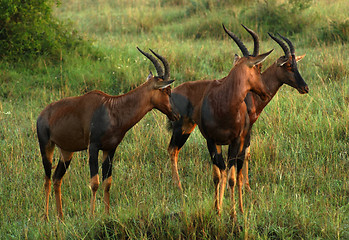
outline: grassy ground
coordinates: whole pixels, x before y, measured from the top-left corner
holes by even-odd
[[[44,57],[15,64],[0,61],[0,231],[2,238],[11,239],[111,238],[154,239],[174,238],[225,239],[345,239],[349,239],[349,108],[349,57],[349,21],[346,14],[349,10],[348,1],[301,1],[310,5],[300,5],[300,1],[267,1],[198,1],[175,0],[159,1],[111,1],[107,0],[91,1],[67,0],[56,9],[54,14],[64,21],[70,20],[84,38],[92,40],[94,52],[77,52],[63,53],[59,62]],[[35,121],[41,110],[49,103],[67,96],[78,95],[95,88],[115,95],[124,93],[145,81],[149,70],[153,70],[152,65],[136,49],[136,45],[144,49],[151,48],[168,58],[175,87],[182,82],[201,79],[216,79],[226,76],[232,66],[233,54],[239,50],[224,33],[221,27],[222,22],[242,38],[251,50],[252,44],[250,38],[238,24],[243,23],[257,31],[261,38],[261,52],[275,49],[264,65],[268,66],[282,54],[280,47],[267,38],[267,31],[284,33],[294,42],[298,55],[307,54],[299,64],[299,70],[311,89],[308,95],[299,95],[296,90],[285,85],[267,107],[255,125],[252,140],[252,160],[250,164],[250,181],[253,193],[244,195],[245,213],[238,215],[238,228],[225,212],[218,218],[213,209],[213,186],[211,176],[211,166],[205,142],[199,131],[195,130],[180,154],[179,168],[184,190],[180,193],[172,184],[169,158],[166,151],[171,135],[166,129],[166,118],[155,109],[129,131],[117,150],[114,163],[111,193],[111,215],[106,217],[102,200],[102,191],[98,191],[96,217],[89,217],[89,170],[86,152],[77,153],[63,181],[63,207],[65,222],[56,220],[55,203],[50,199],[50,222],[43,221],[44,198],[43,193],[43,172],[36,136]],[[224,209],[229,210],[229,195],[225,196]]]

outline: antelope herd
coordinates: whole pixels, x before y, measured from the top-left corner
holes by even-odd
[[[213,165],[213,181],[215,189],[214,207],[219,215],[221,211],[225,189],[228,181],[232,203],[231,214],[236,220],[234,189],[237,184],[240,210],[243,213],[242,192],[243,180],[246,188],[250,190],[248,179],[248,164],[250,156],[250,139],[252,127],[265,107],[284,83],[298,90],[302,94],[308,93],[309,89],[299,72],[296,63],[305,56],[295,56],[295,49],[291,41],[279,34],[280,38],[268,33],[271,38],[281,47],[285,55],[281,56],[262,73],[260,64],[271,54],[273,50],[259,55],[259,39],[256,33],[250,29],[242,25],[253,38],[254,46],[253,54],[250,54],[243,42],[223,25],[225,33],[233,39],[242,52],[242,58],[236,55],[232,62],[232,68],[225,78],[217,80],[201,80],[185,82],[172,90],[170,86],[174,80],[170,80],[170,73],[169,64],[165,58],[151,50],[151,54],[143,51],[137,47],[140,52],[152,62],[157,72],[157,77],[150,73],[144,83],[128,93],[117,96],[112,96],[97,90],[89,92],[81,96],[66,98],[50,104],[41,112],[37,120],[37,133],[45,174],[45,218],[48,219],[49,199],[51,188],[51,177],[53,154],[56,145],[59,150],[61,157],[52,176],[58,218],[63,219],[61,192],[62,179],[71,161],[74,152],[87,149],[89,156],[91,198],[91,215],[94,214],[96,194],[99,187],[98,162],[98,154],[101,149],[103,153],[102,172],[102,184],[104,188],[104,196],[105,212],[109,214],[110,204],[110,190],[112,179],[112,164],[115,151],[128,130],[143,118],[150,111],[155,108],[162,112],[170,119],[172,135],[168,149],[170,156],[173,182],[182,190],[177,167],[179,152],[197,125],[206,142]],[[225,161],[222,152],[222,145],[228,145],[228,157]],[[163,68],[157,58],[163,63]]]

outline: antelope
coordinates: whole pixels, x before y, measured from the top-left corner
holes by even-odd
[[[58,217],[63,220],[61,193],[62,179],[71,162],[74,152],[88,149],[90,173],[91,203],[91,216],[94,216],[96,193],[99,186],[98,163],[98,151],[103,151],[102,174],[102,182],[104,186],[104,194],[105,212],[109,214],[110,204],[110,189],[112,181],[112,164],[115,151],[128,130],[143,118],[145,114],[154,108],[159,110],[167,116],[172,121],[176,119],[170,103],[170,85],[175,80],[170,80],[169,65],[165,58],[150,50],[165,65],[163,70],[157,59],[149,53],[144,52],[137,47],[138,50],[152,62],[156,69],[158,76],[154,76],[151,72],[144,83],[128,93],[117,96],[112,96],[97,90],[92,91],[80,96],[66,98],[50,104],[41,112],[37,120],[37,133],[45,174],[45,218],[48,219],[49,197],[51,186],[51,177],[52,161],[55,145],[59,150],[61,156],[52,178],[55,194]]]
[[[275,95],[282,85],[286,84],[298,90],[299,94],[305,94],[309,92],[308,86],[298,71],[297,62],[304,58],[305,54],[301,56],[296,56],[294,46],[289,39],[279,34],[280,37],[288,44],[289,48],[287,46],[282,40],[269,33],[268,34],[282,49],[285,55],[280,57],[269,67],[262,73],[262,79],[268,90],[268,94],[272,97],[264,102],[257,94],[250,92],[246,96],[245,100],[248,110],[250,121],[250,128],[245,147],[244,146],[245,152],[243,169],[244,183],[247,190],[251,192],[248,175],[248,164],[251,156],[250,153],[250,136],[253,125],[257,120],[264,108]],[[249,30],[249,32],[253,37],[255,41],[258,41],[258,36],[253,31]],[[257,50],[256,54],[258,54]]]
[[[290,49],[279,39],[269,34],[272,39],[278,43],[284,51],[285,55],[276,60],[274,64],[267,68],[261,75],[263,83],[267,88],[267,92],[270,98],[266,100],[262,100],[258,95],[250,91],[244,100],[248,111],[250,126],[246,136],[245,145],[239,156],[240,162],[245,152],[245,160],[243,166],[243,174],[246,188],[250,189],[248,182],[248,161],[250,157],[250,137],[252,125],[254,124],[265,107],[275,95],[281,86],[285,84],[297,89],[302,94],[306,93],[310,90],[300,74],[297,67],[297,62],[302,59],[305,55],[296,57],[294,47],[289,39],[282,37],[288,44]],[[187,140],[197,124],[192,115],[200,105],[198,100],[210,81],[206,81],[200,81],[202,86],[196,88],[194,93],[192,83],[184,83],[173,89],[171,97],[173,102],[179,110],[181,117],[172,123],[172,135],[168,150],[171,161],[172,175],[173,181],[181,191],[182,187],[179,177],[177,163],[178,165],[178,157],[180,150]],[[259,40],[257,35],[251,29],[245,28],[251,35],[254,41],[254,51],[252,56],[256,56],[259,51]],[[235,56],[234,62],[238,61],[239,57]]]
[[[215,200],[214,205],[218,214],[220,214],[227,177],[227,171],[229,178],[229,184],[231,187],[231,196],[233,205],[232,212],[235,217],[234,187],[238,181],[239,200],[240,210],[243,211],[241,185],[241,171],[242,163],[236,161],[238,155],[242,150],[249,127],[249,120],[247,112],[247,108],[244,100],[248,92],[252,91],[259,95],[263,100],[267,100],[269,97],[262,82],[258,64],[264,61],[273,50],[260,55],[251,56],[242,41],[234,34],[227,30],[223,24],[223,28],[236,43],[242,52],[244,57],[237,59],[236,63],[227,76],[219,80],[205,80],[189,82],[184,83],[175,88],[171,95],[171,100],[173,105],[174,111],[178,112],[181,117],[177,120],[172,122],[173,128],[172,136],[168,151],[171,157],[171,163],[173,178],[180,189],[181,186],[178,175],[177,163],[179,151],[188,138],[190,134],[198,124],[200,131],[207,141],[207,145],[213,165],[213,180],[215,187]],[[222,154],[221,145],[239,145],[237,149],[229,148],[228,153],[228,172]],[[236,177],[234,173],[237,167],[238,173]]]

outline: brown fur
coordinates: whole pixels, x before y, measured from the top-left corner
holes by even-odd
[[[173,94],[178,94],[184,96],[189,99],[190,103],[193,107],[193,112],[189,120],[188,116],[183,117],[182,132],[190,133],[195,127],[197,123],[201,132],[206,139],[214,142],[217,154],[221,154],[221,149],[220,145],[228,145],[237,139],[241,144],[241,149],[243,145],[245,136],[247,133],[248,122],[246,122],[247,110],[244,99],[248,91],[253,91],[259,94],[264,99],[268,98],[265,88],[261,80],[259,69],[253,65],[251,67],[251,62],[255,63],[256,58],[262,59],[258,56],[239,59],[226,78],[218,80],[209,80],[184,83],[173,90]],[[220,213],[222,204],[227,177],[227,173],[225,169],[221,169],[214,164],[213,171],[213,176],[215,187],[215,207],[218,213]],[[178,175],[177,162],[179,149],[174,149],[170,146],[168,149],[171,157],[173,178],[181,189],[181,186]],[[240,195],[240,206],[242,211],[242,199]],[[241,188],[241,183],[237,185]],[[264,57],[268,55],[268,52]]]
[[[74,152],[89,149],[89,158],[91,175],[90,184],[92,193],[91,202],[91,214],[94,213],[96,193],[99,186],[98,167],[98,151],[103,149],[103,162],[108,161],[107,166],[110,160],[110,165],[116,148],[119,144],[128,130],[144,117],[146,113],[155,108],[165,114],[172,120],[176,119],[170,103],[170,90],[167,86],[173,82],[172,80],[163,80],[157,77],[150,75],[145,83],[124,95],[116,96],[112,96],[97,90],[87,93],[82,96],[66,98],[48,105],[40,114],[37,123],[37,128],[40,147],[46,174],[45,181],[45,216],[48,217],[48,206],[51,181],[50,179],[51,169],[54,146],[58,147],[61,153],[62,158],[56,169],[54,176],[54,186],[58,216],[62,219],[63,217],[61,194],[61,188],[62,178],[69,165],[71,159]],[[104,181],[105,188],[104,193],[105,211],[109,213],[109,191],[111,184],[111,169],[104,169],[102,164],[102,169],[106,175]],[[96,135],[93,139],[90,137]],[[110,176],[107,175],[110,170]]]
[[[262,111],[283,84],[285,83],[297,89],[301,93],[305,93],[308,89],[303,89],[297,85],[293,75],[289,71],[290,58],[287,58],[288,64],[284,66],[278,66],[279,62],[283,62],[282,58],[281,56],[278,60],[264,71],[261,76],[264,84],[267,88],[266,90],[269,96],[272,96],[269,99],[263,100],[255,93],[249,92],[247,96],[250,100],[247,105],[250,123],[250,127],[252,127],[253,123],[257,120]],[[177,94],[187,98],[193,107],[195,113],[200,106],[200,101],[206,89],[210,85],[210,80],[206,80],[204,81],[190,82],[182,84],[172,90],[172,94]],[[177,163],[178,161],[178,155],[181,149],[176,149],[175,153],[170,154],[172,165],[172,173],[174,181],[179,188],[182,189],[181,183],[179,179]],[[248,179],[248,162],[250,158],[250,149],[249,146],[246,150],[245,159],[243,169],[243,177],[246,188],[250,190]],[[191,129],[191,131],[185,131],[188,135],[196,128],[196,119],[192,119],[186,116],[187,120],[181,125],[182,129]],[[235,184],[233,180],[236,177],[230,175],[229,179]],[[303,54],[302,56],[296,57],[297,61],[301,60],[304,56]],[[172,147],[170,144],[168,152],[172,152]],[[235,58],[236,63],[240,59]],[[197,82],[198,87],[194,88]],[[195,95],[191,93],[195,91]],[[260,64],[258,68],[260,71]]]

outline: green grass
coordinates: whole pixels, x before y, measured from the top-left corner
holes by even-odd
[[[129,131],[117,149],[113,169],[113,182],[111,190],[111,215],[105,216],[101,187],[97,193],[96,217],[90,218],[89,166],[86,152],[76,153],[62,184],[64,222],[57,221],[53,191],[51,195],[49,222],[43,221],[44,203],[44,175],[36,135],[36,118],[46,105],[63,97],[79,95],[95,88],[115,95],[127,92],[144,82],[153,65],[137,51],[136,45],[145,50],[151,48],[167,58],[170,63],[172,78],[176,79],[174,86],[186,81],[202,79],[218,79],[226,76],[232,66],[233,53],[241,53],[220,27],[222,22],[241,37],[251,50],[252,41],[239,24],[244,23],[258,32],[262,39],[260,51],[275,49],[264,65],[271,65],[282,53],[281,48],[268,38],[265,31],[274,31],[275,26],[247,18],[261,2],[249,1],[253,8],[240,1],[202,1],[171,0],[167,1],[78,1],[70,0],[55,9],[55,15],[64,20],[70,20],[84,37],[92,40],[92,50],[63,53],[60,61],[53,61],[45,57],[14,63],[0,62],[0,235],[5,239],[79,239],[84,238],[147,239],[212,239],[345,239],[349,238],[349,91],[348,26],[344,13],[349,11],[349,4],[345,1],[318,1],[300,12],[300,20],[312,18],[316,14],[320,17],[292,35],[286,28],[282,32],[294,42],[298,56],[306,53],[306,57],[297,65],[310,90],[309,94],[303,95],[285,85],[266,108],[255,125],[252,138],[252,159],[250,165],[250,183],[254,193],[244,195],[245,214],[238,213],[238,224],[234,225],[228,214],[230,199],[226,193],[222,217],[217,217],[213,209],[213,187],[210,161],[204,140],[197,128],[182,150],[179,157],[179,170],[184,190],[181,194],[172,183],[169,157],[166,151],[171,135],[166,129],[166,117],[155,110],[150,113]],[[59,156],[55,152],[55,164]],[[277,4],[288,4],[285,0]]]

